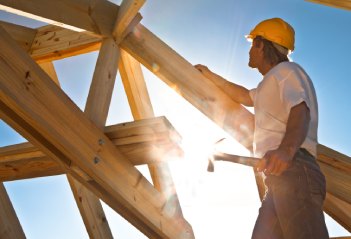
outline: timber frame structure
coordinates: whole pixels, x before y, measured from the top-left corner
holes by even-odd
[[[140,23],[141,16],[138,12],[146,0],[123,0],[120,7],[106,0],[68,0],[52,1],[40,0],[20,1],[0,0],[0,9],[45,22],[50,25],[34,29],[0,21],[0,118],[26,138],[30,142],[0,148],[0,182],[62,174],[66,173],[90,238],[113,238],[100,203],[100,198],[149,238],[194,238],[192,227],[184,218],[167,163],[167,157],[182,157],[181,138],[165,117],[155,117],[141,70],[141,63],[209,118],[251,151],[254,115],[233,100],[208,79],[204,78],[194,67]],[[327,196],[324,208],[326,213],[351,232],[351,158],[320,144],[318,150],[318,161],[327,179]],[[100,51],[84,112],[79,109],[60,88],[52,61],[92,51]],[[113,87],[118,68],[119,69],[131,109],[135,121],[111,126],[105,127]],[[0,183],[0,238],[26,238],[4,187]],[[134,166],[147,163],[154,183],[152,185]],[[259,173],[255,175],[261,198],[263,194],[263,183]]]

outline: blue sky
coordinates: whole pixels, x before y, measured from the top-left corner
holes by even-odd
[[[307,71],[314,83],[319,103],[319,142],[349,156],[351,152],[349,140],[351,117],[348,92],[351,87],[351,68],[349,64],[351,31],[348,26],[351,21],[351,12],[298,0],[194,0],[190,1],[182,0],[174,1],[165,0],[161,1],[147,1],[141,11],[143,24],[192,64],[205,64],[212,70],[229,80],[249,88],[255,87],[261,79],[261,75],[247,66],[249,45],[244,37],[260,20],[273,17],[280,17],[286,20],[296,29],[296,46],[291,58]],[[192,224],[197,237],[201,239],[213,238],[221,232],[221,238],[249,238],[259,205],[257,191],[251,170],[243,166],[224,164],[219,164],[215,173],[210,175],[205,172],[206,156],[206,149],[219,138],[228,136],[220,130],[148,71],[143,69],[154,110],[156,115],[165,115],[176,129],[182,134],[186,159],[181,162],[171,162],[171,167],[185,216]],[[55,238],[88,238],[88,237],[64,175],[40,179],[26,180],[5,183],[5,184],[28,239]],[[96,52],[54,62],[62,88],[76,103],[79,107],[84,108],[97,56]],[[133,120],[119,77],[116,82],[107,124],[114,124]],[[117,238],[144,238],[141,234],[104,205],[111,229]],[[8,145],[25,141],[0,120],[0,146]],[[43,24],[0,12],[0,19],[32,27],[37,27]],[[351,235],[327,218],[328,226],[331,236]],[[247,154],[245,150],[228,139],[232,150],[236,153]]]

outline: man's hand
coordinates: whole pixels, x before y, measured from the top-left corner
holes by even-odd
[[[195,67],[195,68],[201,72],[204,76],[208,76],[211,72],[208,68],[207,66],[199,64],[193,66]]]
[[[282,174],[289,167],[292,162],[293,156],[290,155],[286,150],[280,149],[279,148],[275,150],[268,151],[262,159],[258,162],[257,169],[260,172],[264,171],[263,172],[267,175],[271,175],[278,176]]]

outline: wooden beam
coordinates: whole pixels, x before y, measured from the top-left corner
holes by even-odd
[[[167,160],[183,157],[183,152],[180,146],[181,137],[180,136],[165,117],[158,117],[115,125],[105,127],[105,133],[123,155],[134,165],[150,164]],[[64,173],[64,169],[54,160],[48,157],[36,147],[29,143],[23,143],[4,147],[0,147],[0,181],[11,181],[15,180],[56,175]]]
[[[89,32],[77,32],[67,29],[52,25],[42,27],[38,28],[32,45],[29,50],[29,52],[34,60],[36,60],[38,63],[56,60],[77,55],[99,50],[101,45],[102,38],[88,33]]]
[[[252,151],[252,140],[254,127],[252,114],[242,106],[231,100],[229,96],[225,95],[215,84],[205,77],[188,62],[153,34],[140,24],[139,24],[134,31],[125,38],[119,46],[126,51],[150,70],[208,117],[216,123],[236,139],[243,145]]]
[[[133,58],[126,52],[123,50],[121,50],[121,60],[119,65],[119,69],[124,87],[133,116],[135,120],[149,118],[154,117],[153,109],[144,78],[140,64],[140,63]]]
[[[343,201],[329,193],[327,193],[326,198],[324,204],[324,211],[329,215],[337,222],[350,232],[351,232],[351,206],[348,202]]]
[[[145,2],[145,0],[123,0],[119,9],[117,18],[113,29],[112,34],[115,38],[117,42],[119,42],[125,37],[127,29],[132,22],[132,21],[138,14],[138,12]],[[138,21],[138,23],[141,19],[141,17]]]
[[[35,147],[28,143],[24,144],[16,145],[4,147],[0,149],[1,153],[0,160],[0,181],[11,181],[15,180],[28,179],[37,177],[41,177],[57,175],[65,173],[63,167],[56,162],[45,155]],[[35,151],[32,152],[23,152],[24,148],[28,146]],[[12,147],[16,153],[12,156],[10,149]],[[6,156],[6,151],[8,153]]]
[[[13,239],[24,239],[26,238],[24,232],[16,215],[16,214],[9,197],[8,196],[5,188],[3,184],[4,183],[0,183],[0,238]]]
[[[39,63],[39,65],[53,81],[54,82],[59,86],[60,86],[60,82],[59,82],[54,66],[55,65],[51,62],[46,62],[42,63]]]
[[[98,197],[87,189],[83,184],[76,180],[72,176],[68,174],[67,177],[69,183],[75,199],[81,215],[87,231],[90,238],[96,239],[113,238],[112,232],[111,231],[100,201]]]
[[[112,38],[105,38],[102,42],[93,77],[86,105],[85,110],[86,116],[99,128],[103,129],[105,125],[107,117],[115,81],[119,56],[119,49]],[[87,230],[90,238],[99,239],[99,238],[104,239],[113,238],[113,236],[107,221],[103,208],[99,199],[82,184],[78,181],[74,179],[71,175],[67,175],[68,180]]]
[[[119,68],[121,76],[128,99],[134,119],[138,120],[139,119],[154,117],[153,109],[147,89],[140,63],[138,62],[125,51],[121,50],[121,59]],[[191,227],[184,219],[182,211],[170,170],[166,161],[157,163],[148,165],[149,171],[154,185],[165,197],[167,201],[165,208],[170,213],[176,216],[180,222],[182,221],[194,239],[194,235]]]
[[[73,30],[78,31],[86,30],[98,35],[111,36],[118,10],[118,6],[108,1],[102,0],[95,1],[87,0],[63,0],[57,1],[35,0],[28,1],[24,0],[0,0],[0,9],[9,12],[51,24],[56,25]]]
[[[49,156],[61,163],[65,169],[105,201],[113,208],[148,236],[156,238],[186,238],[187,232],[162,210],[165,200],[130,162],[119,152],[105,135],[93,124],[88,120],[80,110],[22,49],[18,47],[4,30],[0,29],[0,116],[17,131],[34,143]],[[98,143],[104,141],[103,145]]]
[[[351,158],[347,156],[333,150],[323,145],[318,145],[318,149],[317,151],[318,155],[317,159],[320,166],[326,178],[327,182],[327,191],[342,200],[349,203],[351,206]]]
[[[112,38],[105,38],[102,42],[93,77],[85,109],[86,116],[99,128],[103,129],[105,125],[107,117],[117,72],[117,68],[120,52],[119,54],[119,49]],[[113,238],[113,236],[109,226],[99,198],[91,192],[82,184],[71,176],[67,175],[70,185],[90,238],[98,239]]]
[[[38,63],[52,62],[52,61],[87,53],[100,50],[102,38],[96,35],[91,34],[88,32],[78,32],[53,25],[48,25],[34,29],[6,22],[0,21],[0,26],[6,30],[16,42],[20,44],[22,48],[29,52],[33,59]]]
[[[2,21],[0,21],[0,26],[4,28],[19,45],[27,51],[31,50],[32,43],[36,34],[37,30],[9,23]]]
[[[115,81],[117,73],[118,64],[120,53],[118,46],[112,38],[105,38],[102,42],[102,44],[97,61],[88,97],[85,109],[85,113],[90,120],[95,123],[98,127],[102,129],[104,128],[107,117]]]
[[[342,9],[351,11],[351,2],[348,0],[304,0],[306,1],[315,3],[320,4],[322,4],[328,6]]]

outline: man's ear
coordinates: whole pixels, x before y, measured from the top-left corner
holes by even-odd
[[[264,44],[261,40],[256,40],[256,44],[255,47],[261,49],[259,50],[263,50]]]
[[[259,39],[254,39],[252,43],[252,45],[256,48],[264,47],[263,46],[262,40],[261,42]]]

